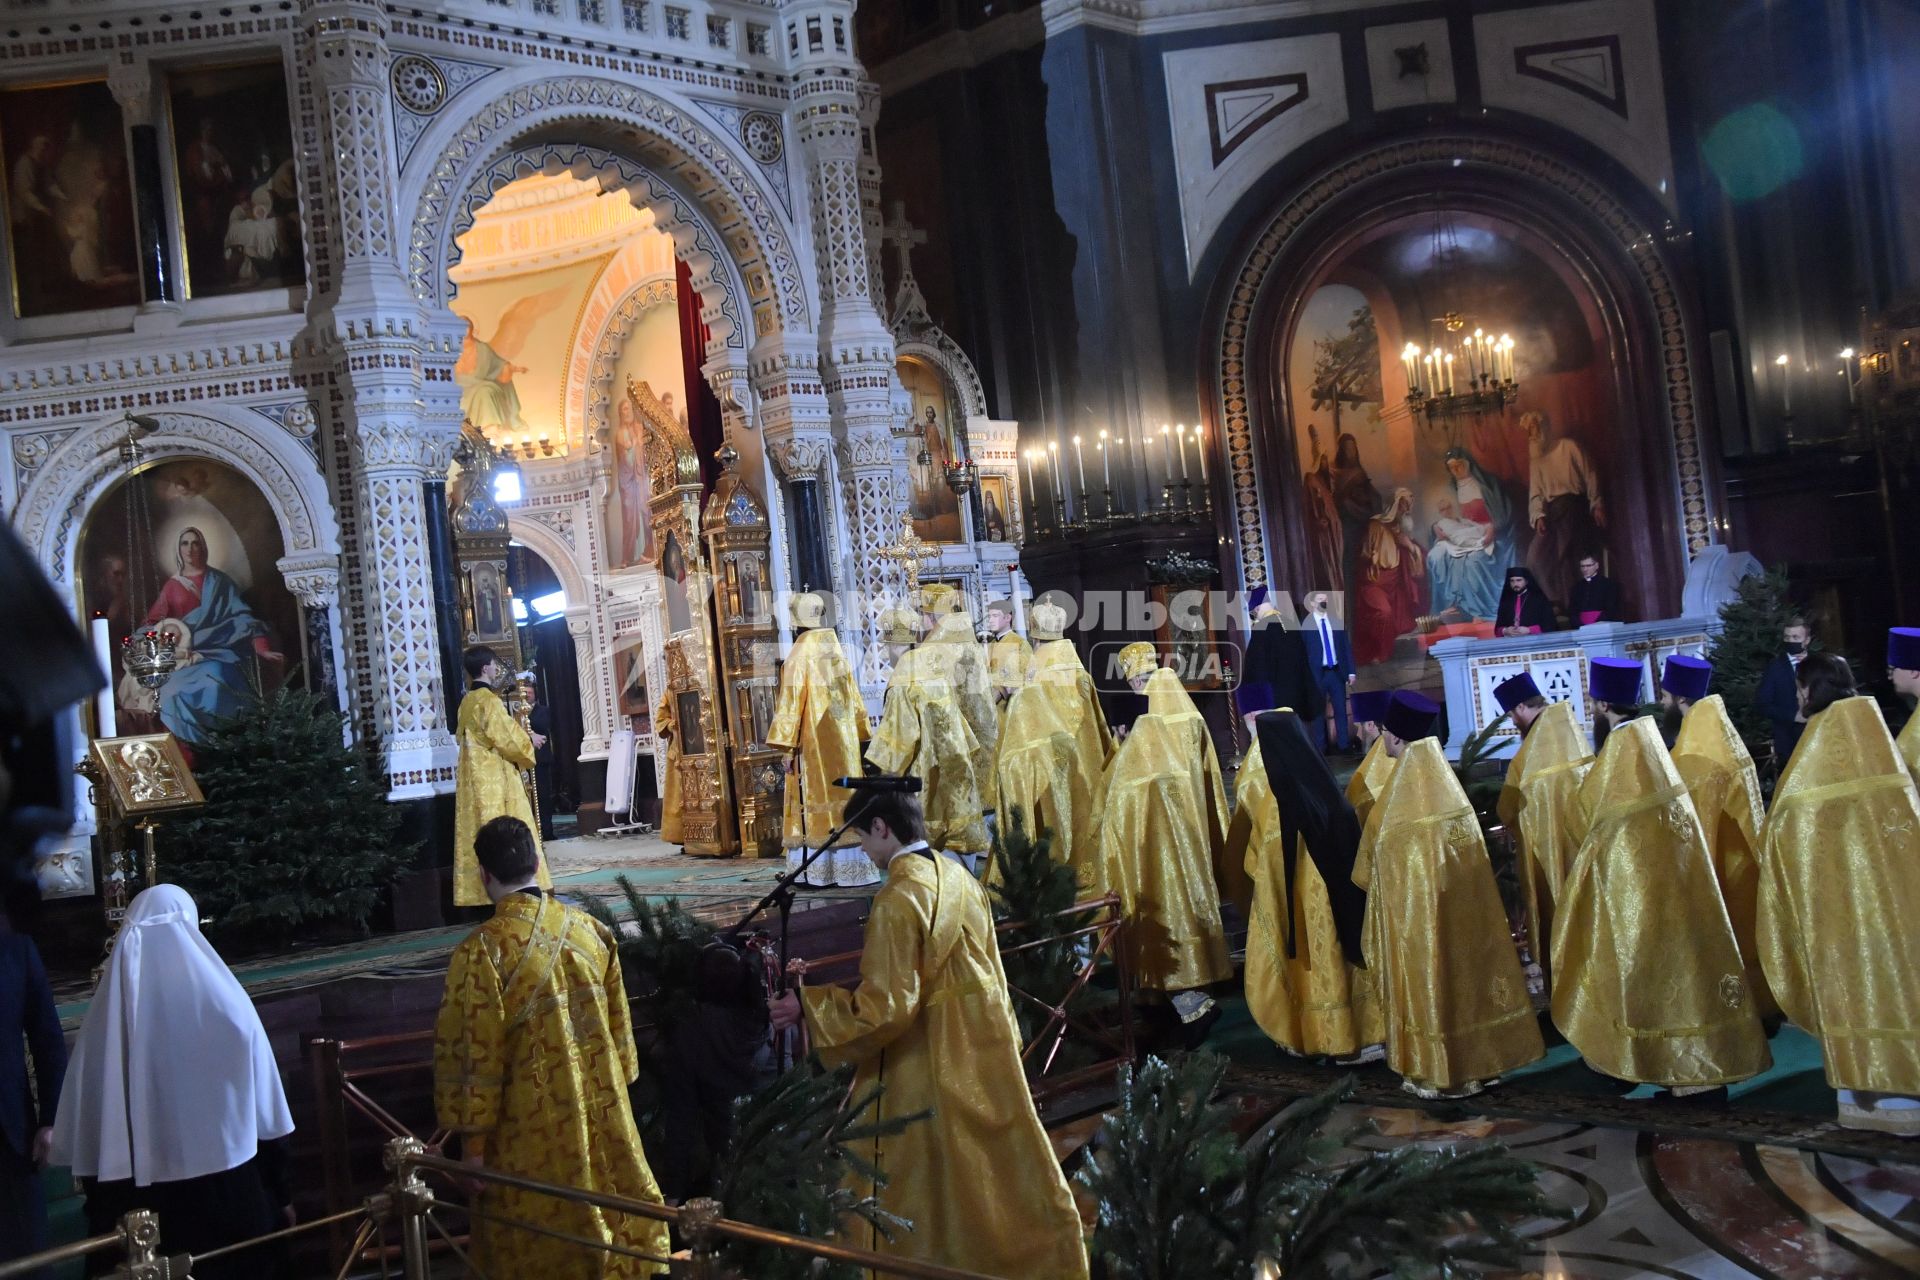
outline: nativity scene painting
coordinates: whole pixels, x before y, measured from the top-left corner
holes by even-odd
[[[99,500],[86,526],[80,547],[85,603],[90,616],[108,619],[116,667],[112,674],[117,720],[122,733],[172,732],[190,752],[206,743],[219,724],[290,679],[302,680],[300,614],[276,567],[284,551],[278,522],[263,493],[238,472],[209,460],[160,462],[119,483]],[[148,690],[118,668],[120,642],[136,630],[150,629],[173,638],[178,666],[156,690]],[[145,513],[144,528],[128,529],[129,512]],[[141,486],[145,491],[130,502],[127,485]]]
[[[1565,604],[1581,557],[1608,558],[1605,502],[1617,399],[1600,362],[1594,319],[1565,281],[1526,247],[1485,227],[1456,226],[1437,248],[1429,225],[1407,225],[1358,244],[1333,266],[1302,306],[1285,363],[1301,489],[1301,530],[1314,587],[1342,592],[1355,663],[1378,669],[1369,682],[1394,686],[1437,682],[1425,650],[1449,636],[1493,636],[1510,569],[1526,568],[1551,600]],[[1476,330],[1511,336],[1521,392],[1512,402],[1451,410],[1445,402],[1417,409],[1408,390],[1427,382],[1426,353],[1462,350]]]

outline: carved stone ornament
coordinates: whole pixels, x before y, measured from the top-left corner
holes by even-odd
[[[783,478],[789,480],[819,479],[827,461],[830,441],[827,437],[790,436],[769,443],[774,462]]]
[[[408,54],[396,59],[391,66],[390,80],[396,100],[406,109],[422,115],[435,113],[444,103],[448,92],[445,77],[432,61],[420,55]]]

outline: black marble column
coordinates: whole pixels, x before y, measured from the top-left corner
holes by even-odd
[[[310,692],[322,696],[330,703],[338,700],[338,686],[332,646],[331,609],[327,604],[303,606],[305,633],[307,687]]]
[[[461,659],[462,652],[463,614],[445,481],[436,479],[423,482],[423,502],[441,662],[443,687],[449,724],[454,722],[465,682]]]
[[[795,568],[798,586],[803,589],[817,591],[830,590],[832,579],[818,478],[802,477],[789,481],[789,506],[795,538]]]
[[[155,126],[136,124],[130,130],[137,227],[140,252],[142,296],[147,303],[172,302],[177,298],[176,269],[167,236],[163,205],[163,186],[158,134]]]

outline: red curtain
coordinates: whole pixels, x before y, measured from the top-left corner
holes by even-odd
[[[721,469],[713,455],[722,447],[724,437],[721,407],[701,372],[706,356],[708,329],[701,318],[701,297],[692,287],[689,269],[683,260],[676,260],[676,286],[685,391],[690,437],[700,460],[703,488],[710,493]]]

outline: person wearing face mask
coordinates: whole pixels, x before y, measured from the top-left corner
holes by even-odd
[[[1771,721],[1776,770],[1784,770],[1804,728],[1800,713],[1796,681],[1797,671],[1811,644],[1810,626],[1804,617],[1796,616],[1789,619],[1783,627],[1783,652],[1775,656],[1764,674],[1755,696],[1755,705]]]

